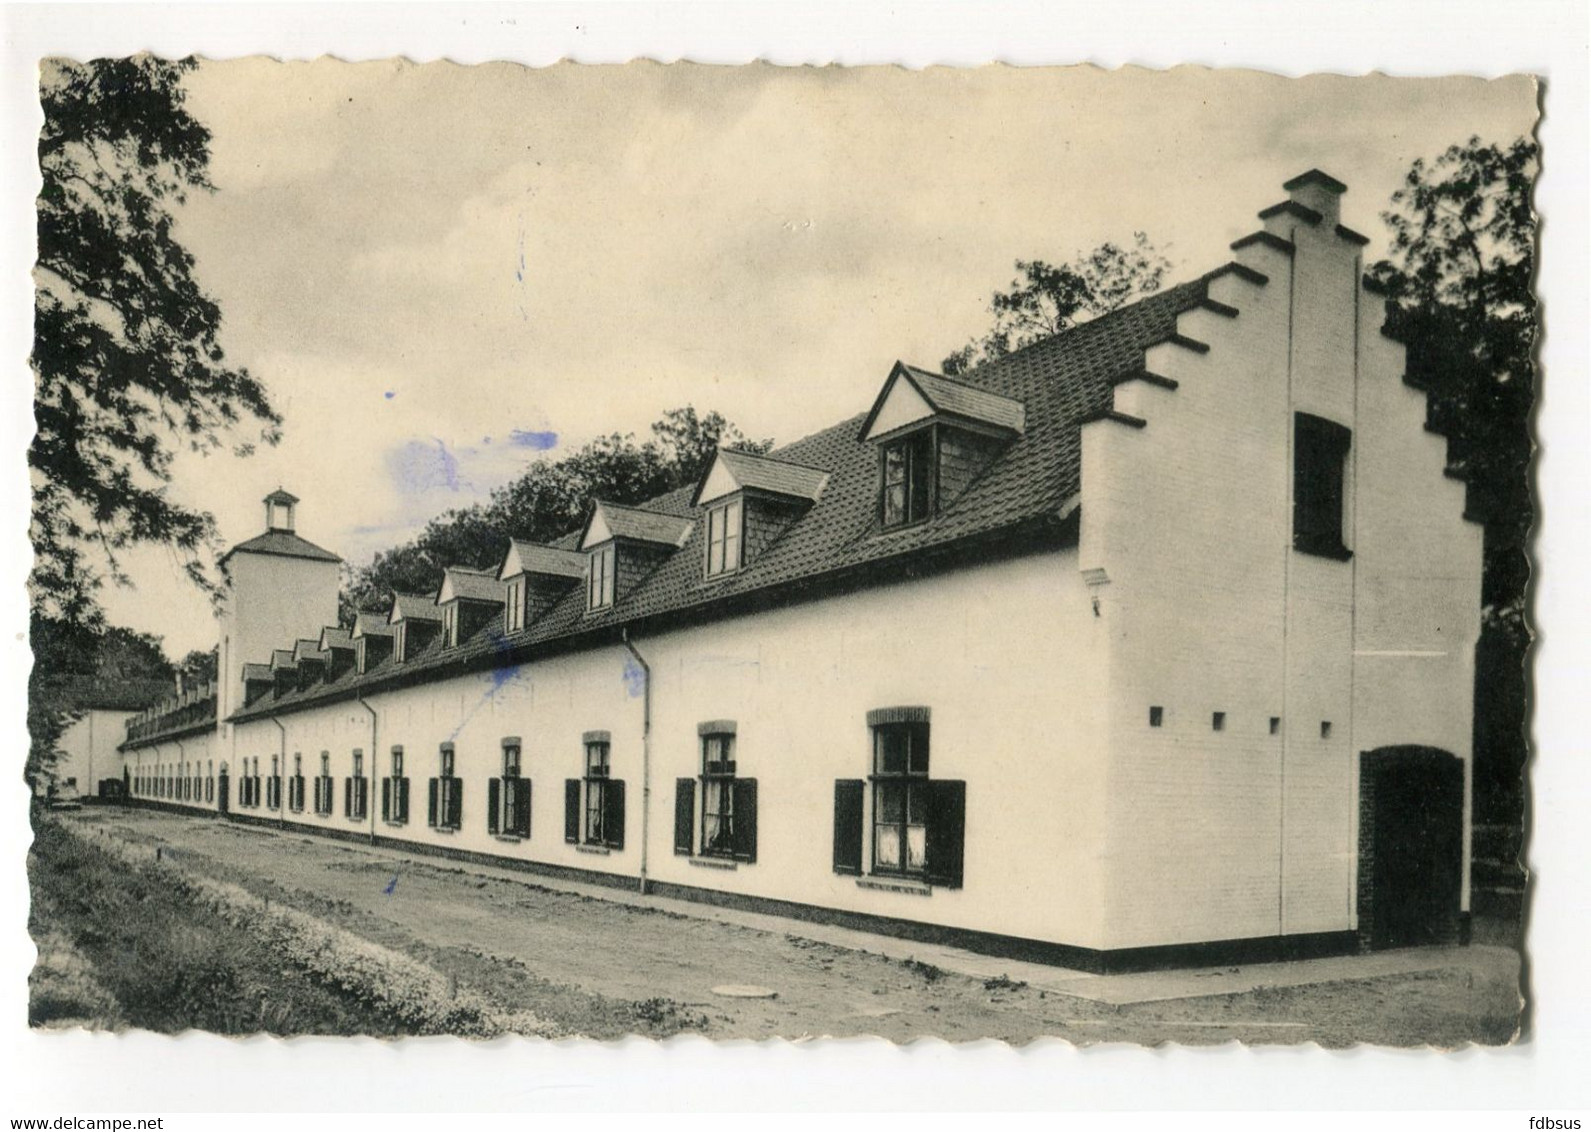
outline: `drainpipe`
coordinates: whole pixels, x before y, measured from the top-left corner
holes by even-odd
[[[285,830],[285,814],[287,810],[286,794],[288,783],[286,757],[286,728],[275,715],[266,717],[278,728],[280,734],[278,766],[279,777],[278,814],[279,830]]]
[[[361,694],[356,701],[371,715],[371,731],[369,773],[366,777],[367,787],[367,815],[370,825],[370,843],[375,846],[376,840],[375,816],[377,807],[373,785],[376,779],[377,759],[378,715]]]
[[[648,887],[648,875],[647,868],[649,837],[650,797],[650,744],[652,691],[650,666],[631,642],[628,626],[622,629],[622,642],[643,672],[642,791],[642,799],[639,894],[646,895]]]

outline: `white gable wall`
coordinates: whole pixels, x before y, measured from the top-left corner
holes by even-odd
[[[894,377],[888,393],[868,433],[869,437],[883,435],[902,427],[926,419],[934,414],[933,408],[905,377]]]

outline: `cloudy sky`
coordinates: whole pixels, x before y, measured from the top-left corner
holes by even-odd
[[[223,454],[181,462],[173,493],[216,514],[228,544],[263,528],[262,496],[280,484],[301,497],[299,532],[356,563],[408,537],[436,513],[481,499],[543,453],[552,457],[609,431],[642,433],[666,408],[719,409],[749,434],[787,442],[866,408],[896,357],[930,366],[985,326],[989,291],[1008,282],[1016,257],[1061,259],[1141,229],[1166,251],[1180,279],[1218,265],[1293,174],[1318,166],[1349,184],[1343,219],[1380,244],[1379,212],[1411,161],[1474,134],[1504,142],[1533,129],[1536,94],[1529,80],[1280,79],[1252,72],[984,68],[955,70],[662,66],[527,68],[252,60],[205,64],[190,78],[190,110],[213,130],[212,194],[189,201],[178,234],[196,256],[199,280],[223,307],[228,355],[264,380],[285,419],[283,443],[243,461]],[[214,643],[213,621],[164,550],[132,559],[137,590],[106,593],[113,620],[163,634],[172,656]]]

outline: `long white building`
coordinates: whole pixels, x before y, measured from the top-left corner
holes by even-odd
[[[135,717],[121,751],[133,800],[887,931],[1100,970],[1451,940],[1467,928],[1473,651],[1479,633],[1481,536],[1396,342],[1383,334],[1384,300],[1363,283],[1362,237],[1340,224],[1341,183],[1311,170],[1210,273],[953,379],[901,362],[857,398],[857,416],[765,456],[723,451],[699,485],[629,508],[595,500],[586,526],[552,546],[515,542],[496,573],[452,568],[436,594],[394,596],[391,612],[337,626],[338,557],[297,536],[291,495],[267,498],[267,532],[234,548],[214,696]],[[259,868],[269,870],[279,842],[261,841]]]

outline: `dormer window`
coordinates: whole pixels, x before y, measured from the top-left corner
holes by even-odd
[[[737,571],[741,566],[744,529],[744,509],[740,499],[734,498],[710,509],[708,515],[708,530],[706,576],[713,577]]]
[[[937,511],[952,504],[999,455],[1006,445],[1025,434],[1025,404],[988,390],[897,362],[861,429],[859,439],[875,443],[879,450],[880,471],[878,515],[880,528],[889,531],[925,521]]]
[[[882,471],[881,524],[886,530],[923,521],[931,514],[934,477],[934,438],[932,430],[924,430],[881,445]]]
[[[590,552],[589,557],[588,588],[588,609],[595,610],[613,605],[615,584],[615,545],[610,542]]]
[[[407,624],[401,622],[394,626],[394,662],[402,663],[406,658]]]
[[[451,648],[457,647],[459,639],[459,605],[455,602],[447,605],[444,609],[444,647]]]
[[[507,586],[506,629],[510,632],[516,632],[522,630],[525,624],[525,579],[521,576],[510,581]]]

